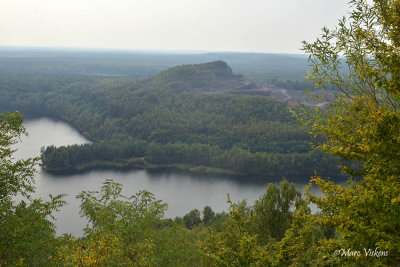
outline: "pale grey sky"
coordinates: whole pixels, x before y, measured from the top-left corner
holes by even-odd
[[[236,51],[285,53],[300,53],[301,40],[313,41],[320,33],[323,26],[334,27],[340,17],[346,14],[348,9],[347,0],[0,0],[0,46],[38,46],[96,48],[162,50],[191,50]]]

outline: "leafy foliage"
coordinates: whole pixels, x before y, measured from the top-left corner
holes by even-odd
[[[345,18],[340,20],[338,28],[332,31],[325,28],[323,36],[314,43],[304,43],[305,51],[311,53],[310,59],[314,66],[309,78],[323,88],[331,83],[341,90],[332,103],[328,118],[314,117],[312,134],[317,135],[323,134],[327,140],[319,145],[319,149],[338,156],[344,160],[351,160],[359,163],[357,168],[346,166],[342,170],[351,175],[361,176],[362,180],[358,182],[352,181],[347,186],[339,185],[317,176],[312,179],[321,189],[324,197],[318,197],[308,194],[308,199],[323,211],[322,216],[311,215],[307,218],[317,224],[335,227],[340,234],[336,247],[352,248],[361,251],[365,248],[378,248],[383,251],[388,251],[389,256],[380,258],[355,257],[355,261],[360,265],[373,262],[377,265],[396,265],[400,252],[400,243],[398,214],[400,214],[399,197],[400,149],[400,127],[399,52],[399,1],[351,1],[353,8],[348,22]],[[332,254],[335,246],[330,246]],[[346,72],[341,69],[347,68]]]
[[[292,223],[294,211],[307,209],[300,200],[302,194],[294,188],[294,183],[290,184],[286,181],[282,181],[279,186],[269,183],[266,192],[253,206],[248,206],[245,200],[236,204],[231,202],[228,194],[229,212],[229,216],[223,223],[223,227],[219,230],[215,228],[202,244],[202,251],[203,255],[202,262],[205,266],[276,266],[283,263],[279,259],[278,255],[280,251],[277,241],[281,239]]]
[[[400,189],[399,184],[400,162],[400,54],[400,0],[377,0],[373,1],[353,0],[349,21],[342,19],[335,30],[324,29],[322,37],[312,44],[304,43],[304,48],[314,66],[307,76],[323,90],[332,85],[342,91],[334,97],[327,113],[316,110],[311,117],[300,116],[314,140],[316,148],[340,158],[358,164],[342,164],[343,171],[354,178],[344,185],[335,183],[314,173],[304,200],[293,185],[284,180],[280,185],[268,185],[266,193],[251,207],[244,201],[235,204],[228,199],[230,214],[215,214],[210,207],[204,207],[202,219],[200,210],[194,209],[182,218],[162,219],[166,206],[146,190],[129,197],[122,196],[122,185],[107,179],[100,191],[84,191],[77,197],[81,199],[81,214],[89,219],[84,238],[78,239],[68,236],[58,238],[54,237],[54,227],[48,217],[63,204],[61,196],[51,197],[51,201],[31,200],[33,167],[37,159],[13,161],[11,146],[23,131],[21,114],[0,114],[0,228],[0,265],[49,266],[60,265],[100,266],[104,265],[121,266],[131,265],[138,266],[397,266],[400,253]],[[272,152],[271,158],[280,156],[275,145],[279,138],[267,143],[247,142],[259,134],[265,138],[262,118],[271,114],[271,109],[281,115],[268,125],[278,128],[292,122],[277,104],[266,99],[180,95],[172,95],[162,88],[130,88],[114,84],[116,91],[108,91],[100,85],[95,95],[83,84],[76,83],[76,88],[61,89],[54,96],[66,96],[65,103],[57,102],[48,88],[42,99],[33,96],[27,108],[36,111],[44,101],[47,112],[61,107],[67,119],[81,125],[90,116],[90,126],[80,126],[97,142],[93,145],[62,149],[48,148],[51,153],[59,153],[61,165],[68,167],[75,161],[79,162],[79,152],[90,154],[90,149],[113,152],[115,157],[141,157],[131,162],[143,162],[143,157],[152,162],[178,161],[190,155],[192,162],[222,166],[238,166],[238,170],[260,168],[252,161],[257,158],[265,164],[264,152]],[[98,98],[78,112],[75,106],[80,96],[85,101],[94,96]],[[383,256],[366,255],[366,250],[375,249],[388,252]],[[128,99],[120,100],[134,105],[117,105],[120,96],[131,90]],[[310,193],[313,182],[321,189],[322,197]],[[313,215],[307,206],[310,202],[316,204],[321,211]],[[105,96],[111,96],[110,106],[102,110],[98,103],[105,103]],[[132,125],[157,119],[155,123],[136,128]],[[340,251],[347,249],[361,253],[343,256]],[[20,194],[29,199],[17,203],[14,197]],[[205,128],[200,127],[203,122],[215,120],[217,125],[210,124]],[[64,90],[80,92],[69,98]],[[184,132],[186,123],[196,131]],[[44,161],[53,159],[44,151]],[[134,138],[125,137],[125,133],[134,134]],[[127,152],[121,148],[130,144]],[[28,102],[21,98],[19,104]],[[238,132],[239,140],[233,140]],[[293,154],[290,150],[281,154]],[[165,114],[170,107],[171,115]],[[140,106],[143,99],[147,105]],[[166,126],[158,129],[157,124]],[[175,75],[181,75],[182,68]]]
[[[255,202],[252,217],[252,222],[255,228],[253,231],[259,235],[259,239],[262,243],[266,243],[269,239],[273,238],[278,240],[282,239],[286,231],[289,227],[293,216],[293,211],[297,209],[302,205],[304,205],[301,200],[301,193],[295,189],[295,184],[290,184],[285,180],[280,183],[280,188],[273,184],[268,184],[266,192],[260,199]]]
[[[191,265],[199,259],[195,254],[196,244],[191,241],[192,237],[187,234],[187,230],[178,225],[170,225],[162,218],[167,205],[158,200],[149,192],[143,191],[129,197],[122,196],[122,185],[106,179],[100,191],[84,191],[77,196],[81,201],[81,214],[89,219],[89,224],[85,230],[85,237],[81,240],[71,238],[67,239],[64,246],[60,247],[58,254],[59,263],[68,263],[72,265],[99,266],[107,265],[120,266],[132,265],[137,266],[170,266],[180,262]]]
[[[56,242],[54,225],[51,220],[53,212],[56,211],[65,204],[60,195],[54,197],[50,195],[50,201],[46,202],[40,199],[32,199],[31,195],[34,191],[33,178],[35,171],[34,165],[37,163],[38,159],[15,160],[12,155],[14,151],[11,146],[17,142],[21,134],[26,133],[22,125],[23,119],[21,113],[5,113],[0,115],[0,230],[0,265],[11,266],[11,265],[34,266],[51,266],[52,259],[55,255],[55,248]]]

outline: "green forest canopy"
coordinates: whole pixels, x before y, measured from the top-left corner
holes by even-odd
[[[241,88],[247,82],[242,76],[234,74],[229,66],[223,60],[210,63],[179,66],[166,70],[155,76],[139,80],[129,77],[111,77],[64,75],[15,74],[1,76],[0,83],[3,96],[0,100],[0,107],[6,111],[20,110],[29,116],[49,116],[68,122],[89,139],[93,143],[58,148],[50,147],[42,150],[42,163],[50,170],[77,170],[102,165],[125,167],[131,166],[142,167],[147,164],[169,164],[182,163],[230,170],[244,174],[274,177],[309,177],[315,169],[321,174],[328,175],[338,174],[337,160],[320,152],[311,149],[311,140],[294,119],[287,105],[263,96],[225,95],[220,92],[230,88]]]
[[[354,0],[349,23],[342,20],[335,30],[324,29],[324,35],[314,43],[304,43],[304,49],[311,54],[310,60],[315,65],[308,76],[323,88],[333,83],[344,91],[337,95],[328,113],[314,113],[310,119],[301,113],[304,124],[311,123],[311,135],[325,135],[319,142],[319,148],[334,155],[358,162],[358,169],[348,165],[342,169],[350,175],[362,175],[361,181],[351,181],[345,186],[316,175],[312,179],[320,188],[325,197],[318,197],[306,192],[304,199],[287,180],[278,185],[270,184],[262,197],[251,206],[245,202],[233,203],[228,198],[229,214],[215,214],[210,207],[205,207],[202,212],[194,209],[182,218],[167,220],[162,217],[167,205],[155,199],[151,193],[142,191],[130,197],[121,196],[122,185],[107,180],[99,191],[85,191],[77,196],[81,201],[81,214],[91,220],[83,237],[78,239],[70,236],[56,237],[54,227],[49,218],[63,203],[59,195],[47,201],[29,198],[25,201],[16,201],[15,194],[31,195],[34,190],[32,183],[35,159],[13,162],[11,146],[23,132],[21,114],[0,113],[0,264],[7,266],[249,266],[398,266],[400,250],[399,224],[400,204],[399,174],[400,170],[400,91],[400,55],[400,1],[372,1]],[[336,70],[342,66],[338,60],[343,53],[350,69],[347,77]],[[322,212],[313,215],[308,207],[309,203],[315,203]]]

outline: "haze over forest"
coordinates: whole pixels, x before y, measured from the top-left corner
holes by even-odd
[[[400,258],[400,112],[400,0],[356,0],[346,1],[316,0],[251,1],[117,0],[58,1],[4,0],[0,2],[0,190],[0,266],[397,266]],[[27,133],[23,124],[26,119],[49,136],[56,125],[77,136],[72,143],[54,143],[48,138],[35,158],[20,158],[15,150],[27,151],[16,146]],[[67,222],[74,223],[80,215],[86,224],[73,234],[57,231],[60,209],[70,206]],[[186,211],[167,218],[168,205],[182,204]],[[226,188],[247,193],[252,201],[232,197]],[[214,208],[221,196],[226,196],[226,209]],[[253,198],[260,185],[267,187],[257,199]],[[75,203],[64,193],[72,192]],[[202,194],[211,201],[207,202],[197,194]],[[158,188],[156,196],[149,188]],[[166,193],[171,202],[163,202]]]

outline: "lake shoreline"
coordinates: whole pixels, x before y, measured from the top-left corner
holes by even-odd
[[[105,169],[116,170],[136,170],[140,169],[151,170],[160,170],[164,169],[180,171],[192,173],[207,174],[227,175],[232,176],[245,176],[250,174],[246,174],[227,169],[218,168],[210,167],[199,165],[195,165],[179,163],[170,164],[144,163],[131,163],[128,161],[95,161],[80,165],[67,169],[54,169],[48,168],[42,164],[39,165],[47,172],[55,175],[74,174],[84,173],[93,170],[101,170]],[[261,178],[265,176],[256,176]]]
[[[104,170],[114,170],[126,172],[133,170],[145,170],[151,172],[153,171],[158,172],[172,172],[215,176],[224,176],[235,177],[239,179],[268,182],[275,181],[279,181],[287,179],[291,182],[301,182],[308,183],[312,177],[310,176],[292,177],[288,178],[284,176],[280,177],[269,175],[258,175],[242,173],[233,170],[196,165],[181,163],[165,164],[151,163],[137,164],[129,163],[126,161],[96,161],[76,166],[69,169],[50,169],[40,164],[43,171],[56,176],[61,176],[87,173],[91,171]],[[346,180],[346,177],[338,176],[333,179],[336,182],[342,182]]]

